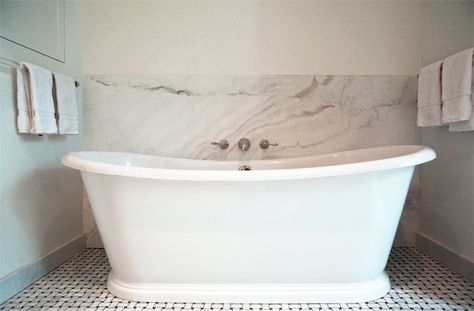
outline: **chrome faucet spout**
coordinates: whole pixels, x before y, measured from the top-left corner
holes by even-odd
[[[246,151],[250,149],[251,143],[249,139],[245,138],[241,138],[238,143],[238,146],[241,151]]]

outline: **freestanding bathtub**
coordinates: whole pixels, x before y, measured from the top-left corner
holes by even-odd
[[[361,302],[379,298],[388,292],[391,283],[384,271],[415,165],[435,159],[435,151],[423,146],[390,146],[291,159],[251,161],[247,163],[253,170],[238,172],[239,162],[177,159],[127,153],[107,152],[77,152],[66,155],[63,160],[64,165],[80,170],[112,269],[108,281],[108,288],[112,294],[124,299],[138,301],[209,302]]]

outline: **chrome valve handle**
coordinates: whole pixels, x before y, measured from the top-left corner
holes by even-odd
[[[224,150],[228,148],[229,147],[229,143],[228,140],[224,139],[222,139],[218,142],[211,142],[212,145],[217,145],[221,148],[220,149]]]
[[[271,146],[278,146],[278,143],[274,142],[270,142],[266,139],[262,139],[264,140],[261,140],[259,144],[262,149],[268,149],[270,145]]]

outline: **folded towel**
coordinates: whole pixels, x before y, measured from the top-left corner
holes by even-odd
[[[25,87],[25,74],[26,67],[22,65],[17,69],[16,75],[17,89],[17,109],[18,113],[17,118],[17,128],[19,133],[30,133],[31,127],[31,108],[29,104],[29,94],[26,93],[30,91]]]
[[[25,85],[29,95],[32,119],[30,133],[39,134],[56,134],[57,132],[54,103],[52,92],[53,85],[52,74],[51,72],[38,66],[27,63],[22,63],[21,65],[26,67],[27,79],[25,79]]]
[[[53,74],[54,78],[56,106],[58,121],[58,130],[59,134],[78,134],[79,130],[78,119],[78,113],[75,86],[75,81],[71,77],[54,72]]]
[[[421,69],[418,81],[418,106],[417,125],[421,127],[428,126],[438,126],[442,124],[441,119],[442,102],[441,99],[441,77],[442,61],[429,65]]]
[[[474,115],[473,115],[470,120],[457,122],[453,123],[449,125],[449,131],[452,132],[472,131],[474,131]]]
[[[445,59],[443,66],[442,77],[442,99],[443,103],[442,114],[442,123],[449,123],[467,120],[471,117],[472,107],[471,94],[472,96],[472,75],[473,53],[474,49],[471,48],[456,54]]]
[[[451,123],[449,126],[449,131],[455,132],[460,131],[474,131],[474,68],[473,66],[472,77],[472,85],[473,91],[471,95],[471,102],[473,106],[471,110],[472,110],[470,119],[469,120]]]

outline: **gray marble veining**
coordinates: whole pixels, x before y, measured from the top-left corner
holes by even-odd
[[[252,140],[252,147],[244,156],[249,159],[266,159],[296,157],[376,146],[399,144],[417,144],[419,132],[416,126],[416,78],[406,76],[336,76],[314,75],[222,75],[210,76],[188,75],[175,76],[171,75],[94,75],[85,77],[85,97],[84,136],[86,149],[95,150],[127,151],[173,157],[208,159],[242,159],[242,154],[237,147],[237,142],[242,136]],[[409,245],[413,243],[418,197],[418,176],[413,181],[397,240],[399,244]],[[258,147],[258,141],[264,138],[278,142],[278,146],[263,150]],[[224,138],[230,141],[229,149],[224,150],[209,143]]]

